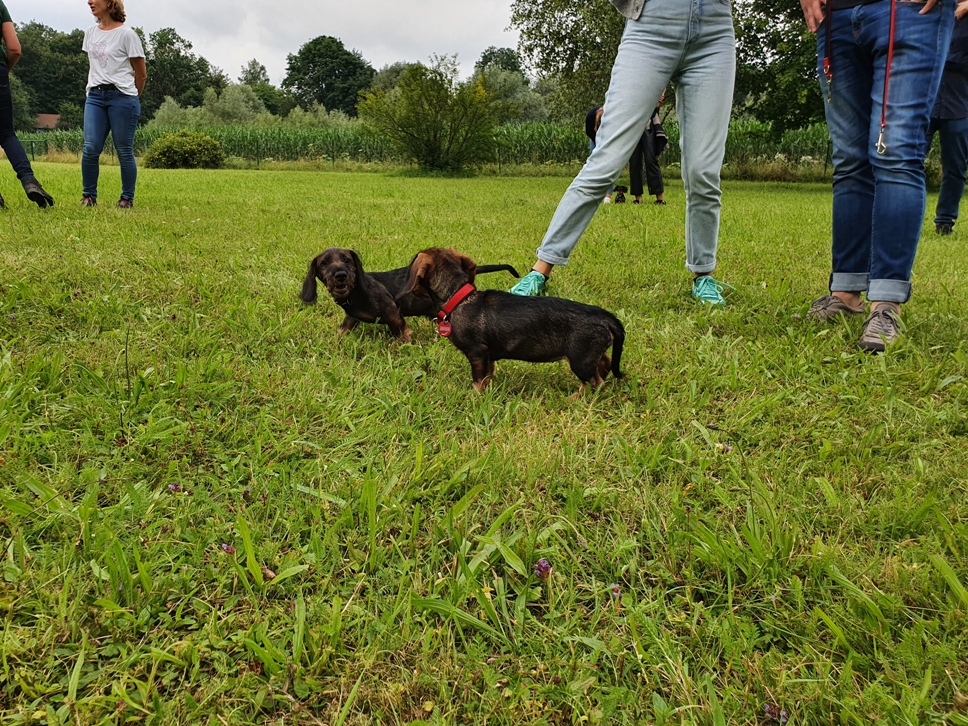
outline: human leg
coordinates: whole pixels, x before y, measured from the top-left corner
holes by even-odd
[[[4,65],[0,65],[0,144],[18,177],[21,181],[33,179],[34,175],[26,153],[21,143],[15,134],[12,101],[8,68]]]
[[[601,198],[619,175],[643,133],[650,114],[678,63],[684,49],[689,20],[688,12],[679,0],[649,0],[638,20],[627,22],[612,71],[596,148],[563,197],[553,217],[537,255],[540,260],[552,265],[567,264],[571,252],[591,220]]]
[[[82,152],[82,181],[84,198],[96,202],[99,176],[99,158],[110,129],[107,107],[104,98],[105,91],[92,90],[86,100],[84,110],[84,144]]]
[[[924,161],[931,111],[939,85],[954,20],[953,3],[943,2],[922,16],[916,3],[897,3],[897,17],[888,88],[887,126],[878,128],[883,97],[890,22],[890,3],[875,3],[864,7],[871,13],[870,23],[863,28],[872,32],[876,62],[872,97],[874,108],[871,125],[870,161],[875,181],[868,297],[875,312],[880,302],[901,304],[909,299],[911,292],[910,278],[922,227],[926,203]]]
[[[697,275],[709,274],[716,266],[721,202],[720,177],[731,108],[735,74],[735,42],[729,5],[719,0],[692,0],[690,31],[692,35],[678,72],[673,78],[676,85],[677,115],[680,123],[681,169],[686,195],[686,267]]]
[[[656,197],[656,203],[664,203],[664,186],[661,171],[655,151],[655,141],[654,132],[648,131],[643,145],[645,174],[649,195]]]
[[[137,176],[137,168],[133,150],[135,133],[140,115],[140,103],[137,97],[128,95],[115,91],[108,91],[111,96],[107,108],[114,145],[117,153],[121,174],[122,187],[121,198],[130,202],[134,199]]]
[[[646,138],[644,135],[636,145],[629,160],[630,189],[631,193],[635,198],[637,203],[640,203],[644,192],[644,181],[645,153]]]
[[[966,183],[966,169],[968,169],[968,119],[934,120],[938,127],[940,138],[942,174],[942,182],[936,209],[935,223],[938,228],[946,224],[949,232],[958,218],[959,207]]]
[[[832,144],[833,184],[830,294],[815,301],[808,316],[825,321],[837,315],[863,312],[862,293],[868,289],[874,192],[874,178],[869,159],[872,108],[871,91],[874,81],[868,50],[855,39],[853,18],[857,13],[857,8],[833,13],[831,31],[831,64],[834,76],[831,82],[826,78],[822,62],[825,52],[826,32],[822,29],[817,33],[818,53],[818,73],[825,104],[825,116]]]

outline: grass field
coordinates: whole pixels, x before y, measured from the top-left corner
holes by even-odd
[[[0,214],[0,723],[293,724],[968,724],[968,231],[938,238],[926,224],[903,341],[882,357],[857,352],[860,320],[825,327],[792,319],[827,286],[830,187],[726,183],[719,276],[735,287],[726,310],[701,309],[691,301],[684,259],[682,186],[671,181],[667,207],[602,207],[568,267],[555,271],[552,293],[607,307],[626,325],[625,379],[573,400],[578,383],[565,365],[501,361],[487,394],[475,394],[466,360],[424,320],[413,320],[414,344],[400,346],[381,328],[368,325],[337,339],[341,311],[327,298],[306,309],[296,298],[309,258],[328,246],[352,246],[371,270],[402,266],[424,246],[453,246],[482,262],[511,262],[524,272],[569,178],[437,179],[370,174],[249,171],[198,172],[142,170],[135,210],[117,211],[118,168],[103,169],[101,208],[81,210],[79,168],[47,163],[36,169],[59,203],[46,213],[27,203],[8,170],[1,187],[10,208]],[[480,285],[506,288],[511,278],[490,274]],[[543,558],[554,570],[543,580],[533,568]]]

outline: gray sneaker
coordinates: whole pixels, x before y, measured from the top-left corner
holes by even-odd
[[[863,314],[865,310],[863,305],[859,308],[854,308],[846,304],[839,298],[833,295],[825,295],[812,303],[810,308],[806,314],[806,319],[823,322],[827,322],[832,320],[841,316],[851,316]]]
[[[900,315],[898,310],[892,306],[882,305],[870,314],[864,324],[864,330],[859,344],[861,348],[871,352],[878,353],[882,352],[900,336]]]

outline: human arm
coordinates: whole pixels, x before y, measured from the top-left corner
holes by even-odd
[[[957,21],[959,21],[967,15],[968,15],[968,1],[964,0],[959,0],[956,7],[955,16]]]
[[[825,0],[800,0],[801,6],[808,29],[811,33],[815,33],[824,18],[824,12]]]
[[[9,69],[12,69],[19,61],[22,55],[22,48],[16,33],[15,27],[12,22],[4,22],[2,25],[2,37],[6,50],[6,63]]]
[[[135,85],[139,96],[142,94],[145,86],[147,77],[146,66],[146,62],[144,57],[136,57],[130,59],[135,78]]]

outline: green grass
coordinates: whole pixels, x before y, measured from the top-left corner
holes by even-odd
[[[424,246],[453,246],[482,262],[510,262],[525,271],[569,178],[421,179],[378,174],[141,171],[135,210],[116,210],[117,167],[103,169],[101,208],[81,210],[79,168],[38,163],[38,175],[59,203],[42,213],[4,181],[9,210],[0,214],[0,723],[293,724],[754,724],[779,723],[765,708],[786,711],[790,724],[968,724],[962,692],[968,691],[968,341],[965,229],[942,239],[925,227],[903,341],[880,358],[858,353],[859,320],[825,327],[791,319],[826,289],[831,191],[825,186],[726,183],[719,275],[736,288],[725,311],[701,310],[691,301],[684,259],[682,187],[670,181],[667,207],[603,206],[567,267],[554,272],[552,292],[609,308],[626,324],[625,379],[573,400],[579,384],[565,365],[499,361],[492,389],[475,395],[466,360],[424,320],[413,320],[414,345],[399,345],[381,328],[368,325],[337,339],[341,311],[328,299],[306,309],[296,298],[309,259],[327,246],[352,246],[371,270],[402,266]],[[541,557],[555,568],[546,585],[531,570]],[[506,288],[511,279],[489,274],[480,284]]]

